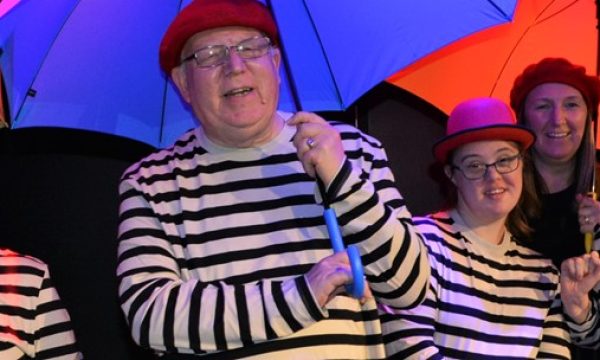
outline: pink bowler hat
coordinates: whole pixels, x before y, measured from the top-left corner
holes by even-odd
[[[535,139],[533,132],[517,124],[513,113],[509,106],[499,99],[486,97],[467,100],[458,104],[452,111],[447,121],[446,136],[436,142],[433,147],[433,153],[436,160],[442,163],[447,163],[449,154],[458,147],[468,143],[487,140],[504,140],[517,142],[525,149],[529,148],[533,143]]]

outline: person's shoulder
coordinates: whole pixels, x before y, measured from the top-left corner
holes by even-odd
[[[527,242],[520,241],[513,237],[511,237],[511,246],[513,250],[513,256],[519,259],[519,261],[535,266],[547,268],[554,273],[558,272],[558,267],[555,266],[552,259],[531,247],[530,244],[525,243]]]
[[[446,237],[454,232],[453,225],[454,221],[448,212],[444,211],[440,211],[423,216],[417,216],[413,217],[413,223],[424,238],[424,242],[432,242],[436,243],[443,242]]]
[[[46,263],[40,259],[30,255],[23,254],[7,248],[2,248],[0,251],[0,265],[5,267],[24,266],[37,269],[41,271],[46,271],[47,267],[48,267]]]
[[[450,227],[456,222],[452,218],[450,212],[443,210],[435,212],[422,216],[413,216],[413,222],[417,225],[432,226],[441,227]]]
[[[363,144],[368,145],[374,148],[382,148],[382,144],[380,140],[353,125],[337,120],[327,120],[340,134],[343,140],[355,141]]]
[[[169,167],[169,164],[175,159],[181,159],[189,156],[189,154],[195,152],[196,142],[196,129],[191,129],[179,137],[174,143],[167,147],[158,149],[129,166],[124,172],[121,178],[133,178],[153,173],[158,168]]]

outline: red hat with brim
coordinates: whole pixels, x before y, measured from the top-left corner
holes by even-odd
[[[267,35],[274,45],[278,46],[278,33],[275,21],[269,10],[261,3],[255,0],[194,0],[179,13],[172,22],[164,35],[160,45],[159,56],[160,65],[163,71],[169,75],[172,69],[180,64],[182,50],[187,41],[195,34],[210,29],[232,26],[239,26],[253,28]]]
[[[521,145],[523,149],[529,148],[535,140],[535,136],[531,130],[517,125],[515,117],[509,106],[500,100],[493,98],[476,98],[462,102],[453,109],[448,119],[445,137],[436,142],[433,147],[433,153],[436,160],[444,164],[448,163],[448,157],[452,151],[461,146],[472,142],[496,140],[513,141]]]

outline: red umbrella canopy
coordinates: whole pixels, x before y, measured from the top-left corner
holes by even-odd
[[[536,62],[545,57],[567,57],[571,62],[585,66],[590,74],[596,73],[598,50],[598,39],[595,0],[537,0],[537,1],[519,1],[512,22],[496,26],[461,39],[419,60],[388,78],[387,81],[415,94],[448,114],[458,102],[464,99],[481,96],[491,96],[500,98],[508,102],[510,90],[515,77],[528,65]]]

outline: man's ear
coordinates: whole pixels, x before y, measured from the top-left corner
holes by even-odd
[[[171,78],[185,102],[189,104],[191,101],[190,93],[188,88],[188,84],[186,74],[183,65],[179,65],[171,70]]]
[[[280,48],[274,47],[271,51],[273,52],[272,57],[271,56],[277,75],[279,84],[281,84],[281,80],[280,73],[279,69],[281,65],[281,53],[279,49]]]

